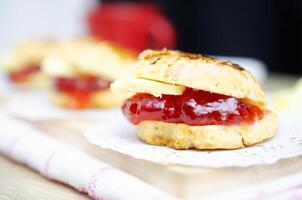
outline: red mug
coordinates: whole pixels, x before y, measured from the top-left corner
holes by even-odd
[[[129,49],[139,52],[147,48],[154,49],[160,49],[165,48],[172,49],[175,47],[176,39],[175,29],[171,23],[166,17],[161,10],[160,7],[154,4],[140,3],[118,2],[120,3],[105,3],[96,7],[89,12],[88,19],[89,30],[91,35],[99,37],[105,40],[109,40]]]

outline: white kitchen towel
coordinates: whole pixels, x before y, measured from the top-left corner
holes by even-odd
[[[39,172],[46,177],[66,184],[71,186],[82,192],[86,193],[93,199],[111,200],[112,199],[116,200],[120,199],[127,200],[143,200],[175,199],[166,194],[136,178],[125,173],[70,146],[44,134],[29,124],[13,118],[0,114],[0,152],[15,161],[26,165]]]

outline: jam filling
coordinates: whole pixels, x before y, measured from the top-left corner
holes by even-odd
[[[257,119],[261,119],[263,116],[263,111],[255,105],[244,103],[242,99],[238,99],[233,97],[199,90],[194,90],[188,87],[182,95],[162,95],[162,97],[156,97],[149,94],[139,93],[126,100],[122,107],[122,111],[129,121],[134,124],[149,120],[152,121],[160,121],[170,123],[182,123],[193,126],[202,125],[234,125],[244,123],[252,123]]]
[[[80,109],[89,107],[91,103],[91,98],[94,93],[101,90],[108,89],[110,85],[110,82],[99,78],[100,77],[90,76],[84,76],[80,77],[58,77],[54,79],[54,87],[56,91],[66,94],[68,98],[68,102],[66,106],[69,108]]]
[[[30,65],[25,67],[20,70],[11,72],[9,74],[9,79],[14,82],[19,83],[24,82],[28,80],[29,76],[35,73],[40,71],[40,65]]]

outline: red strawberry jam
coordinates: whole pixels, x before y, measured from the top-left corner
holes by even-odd
[[[18,83],[22,82],[27,81],[29,76],[39,71],[40,71],[40,66],[38,65],[33,65],[25,67],[20,70],[11,72],[9,74],[9,79],[14,82]]]
[[[154,121],[160,121],[170,123],[183,123],[189,125],[234,125],[242,123],[252,123],[258,118],[263,118],[263,111],[256,106],[245,103],[240,99],[225,95],[187,88],[182,95],[162,95],[162,97],[156,97],[149,94],[140,93],[126,100],[122,107],[123,112],[130,122],[134,124],[149,120]]]
[[[100,79],[99,77],[89,76],[84,76],[80,77],[58,77],[54,79],[54,87],[56,91],[61,92],[67,94],[69,98],[69,102],[67,106],[67,107],[72,108],[84,108],[88,107],[91,101],[91,96],[92,96],[94,92],[102,90],[107,89],[109,88],[110,82],[105,80]]]

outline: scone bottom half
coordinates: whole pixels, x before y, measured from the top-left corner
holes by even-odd
[[[274,136],[277,131],[278,125],[278,118],[274,113],[266,108],[262,89],[249,72],[245,71],[242,67],[236,65],[229,62],[223,62],[215,59],[193,54],[187,54],[182,52],[165,50],[161,51],[156,51],[148,50],[141,53],[135,67],[135,76],[132,78],[118,80],[111,85],[111,89],[118,92],[128,94],[129,98],[123,103],[122,110],[125,116],[132,124],[137,125],[139,138],[149,144],[166,146],[178,149],[235,149],[256,144]],[[214,84],[218,77],[213,77],[213,82],[207,78],[202,79],[208,75],[200,72],[209,70],[209,62],[215,71],[220,67],[222,73],[216,75],[224,82],[230,85],[234,84],[222,80],[242,78],[246,80],[246,85],[240,86],[243,90],[240,94],[233,88],[223,87],[224,92],[216,92],[220,89],[208,90],[214,86],[203,87],[206,85]],[[199,79],[196,79],[197,75],[192,71],[187,73],[192,75],[190,81],[188,75],[184,76],[179,73],[181,68],[187,68],[186,65],[193,65],[189,62],[194,62],[194,69],[200,73]],[[141,71],[140,66],[150,71],[157,69],[156,74],[148,76],[148,72]],[[156,57],[155,61],[149,64],[149,69],[145,68],[146,63],[152,56]],[[191,87],[194,83],[194,81],[199,82],[198,87]],[[155,65],[161,60],[162,69]],[[224,68],[230,68],[229,73],[225,73]],[[164,65],[172,60],[174,61],[167,66]],[[167,59],[166,63],[161,59]],[[208,82],[206,84],[202,83],[204,81]]]

